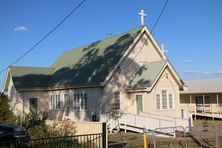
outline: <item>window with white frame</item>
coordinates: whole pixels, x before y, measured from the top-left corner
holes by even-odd
[[[87,93],[76,93],[75,95],[74,93],[74,97],[73,104],[74,110],[78,111],[82,111],[87,110]]]
[[[156,96],[156,109],[160,109],[160,95],[158,93]]]
[[[167,109],[168,105],[167,107],[167,91],[166,90],[162,90],[162,109]]]
[[[167,95],[169,96],[168,101],[169,99],[169,109],[172,109],[173,107],[173,99],[172,94]]]
[[[156,109],[158,110],[162,109],[165,110],[169,109],[173,109],[173,95],[166,90],[162,90],[160,94],[156,94]]]
[[[120,92],[114,92],[114,105],[115,109],[120,110]]]
[[[65,106],[70,106],[71,104],[71,102],[68,94],[64,94],[65,104],[64,102]]]
[[[70,106],[71,104],[70,99],[68,94],[64,94],[64,98],[65,102],[64,104],[65,110],[65,116],[68,117],[70,112]]]
[[[80,106],[81,110],[86,110],[87,108],[87,94],[85,93],[81,93],[80,98],[81,103]]]
[[[54,95],[51,95],[50,100],[50,105],[51,103],[50,109],[54,109],[55,106]]]
[[[51,101],[51,109],[60,109],[60,95],[59,94],[53,95],[55,94],[51,95],[51,99],[50,97]]]
[[[80,110],[80,101],[79,94],[74,94],[74,98],[73,103],[74,110]]]

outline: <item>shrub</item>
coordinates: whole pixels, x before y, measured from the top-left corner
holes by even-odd
[[[48,113],[45,109],[44,111],[39,111],[38,113],[36,112],[32,112],[32,111],[29,113],[24,115],[22,123],[24,127],[26,127],[28,129],[32,127],[39,126],[37,125],[45,124],[45,122],[48,117]]]
[[[74,135],[76,133],[76,129],[73,123],[68,121],[63,121],[59,122],[55,122],[52,124],[47,124],[44,122],[41,123],[33,127],[28,129],[28,131],[32,139],[33,138],[35,139],[40,138],[55,137],[70,136]]]
[[[0,93],[0,124],[5,123],[15,123],[17,119],[17,117],[15,116],[10,108],[10,101],[8,97],[8,95],[7,97],[4,93]]]
[[[57,137],[65,136],[69,136],[74,135],[76,131],[75,127],[73,123],[69,121],[64,121],[56,122],[56,121],[51,124],[47,124],[46,122],[48,117],[48,113],[45,109],[44,111],[39,111],[38,113],[32,112],[29,113],[24,115],[23,122],[23,127],[24,125],[27,129],[30,136],[35,139],[38,138]]]
[[[50,125],[50,123],[46,124],[52,127],[52,128],[57,130],[60,131],[60,135],[63,136],[71,136],[75,135],[76,131],[76,126],[75,128],[74,122],[68,121],[53,121],[53,123],[52,121]]]

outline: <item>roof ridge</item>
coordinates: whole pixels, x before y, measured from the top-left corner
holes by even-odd
[[[204,81],[211,80],[222,79],[222,77],[216,77],[214,78],[209,78],[201,79],[189,80],[184,81],[186,82],[199,81]]]
[[[138,29],[140,29],[140,31],[146,26],[144,25],[145,26],[136,27],[132,29],[130,29],[127,31],[116,34],[109,37],[104,38],[100,40],[94,41],[80,46],[70,49],[67,50],[62,53],[62,54],[73,50],[78,49],[83,47],[88,46],[95,43],[103,41],[116,37],[127,33],[128,32]]]

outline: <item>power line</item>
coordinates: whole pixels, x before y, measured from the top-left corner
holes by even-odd
[[[168,3],[168,0],[166,0],[166,1],[157,19],[149,34],[148,37],[151,35],[154,30],[162,15]],[[140,50],[139,51],[132,60],[129,64],[128,63],[126,67],[128,67],[133,61],[133,59],[134,61],[136,57],[137,57],[144,47],[146,43],[146,42],[145,40]]]
[[[152,29],[151,30],[150,34],[152,34],[152,33],[156,26],[159,21],[159,20],[163,13],[168,3],[168,0],[166,0],[166,1],[163,8],[162,9],[159,16],[158,17]]]
[[[8,66],[0,71],[0,73],[1,73],[8,69],[8,67],[9,67],[15,64],[23,58],[29,53],[33,50],[42,42],[49,36],[59,27],[75,12],[76,12],[78,8],[79,8],[83,5],[86,0],[82,0],[73,10],[72,8],[72,11],[65,16],[56,26],[45,35],[35,44],[28,50],[17,59],[14,61]]]

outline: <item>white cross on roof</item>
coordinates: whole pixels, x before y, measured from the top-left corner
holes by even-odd
[[[142,10],[140,11],[142,12],[138,13],[141,17],[141,26],[145,25],[144,24],[144,17],[146,17],[146,13],[145,15],[144,10]]]

